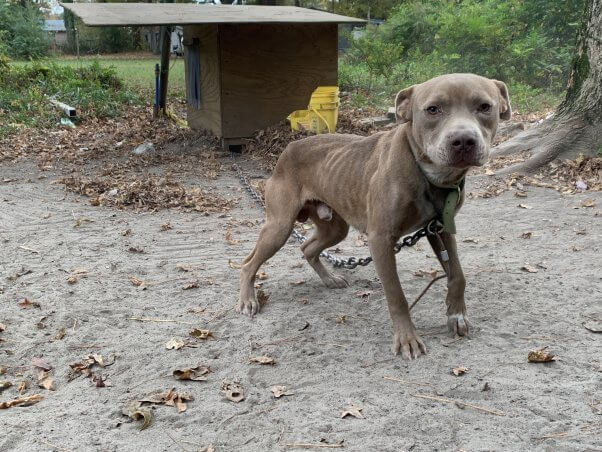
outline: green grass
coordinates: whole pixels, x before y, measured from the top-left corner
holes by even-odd
[[[151,58],[147,56],[137,57],[133,54],[128,54],[132,58],[117,58],[113,56],[107,56],[83,57],[79,60],[72,57],[60,57],[49,59],[48,62],[53,62],[61,66],[66,66],[74,68],[85,67],[97,62],[102,67],[113,67],[118,78],[128,87],[139,92],[148,103],[152,103],[155,83],[155,66],[159,61],[159,57]],[[168,97],[185,97],[185,86],[184,63],[182,58],[172,58],[170,62],[170,67],[168,89]],[[28,64],[25,62],[17,61],[10,64],[21,65]]]
[[[119,117],[127,105],[145,104],[150,105],[154,102],[155,68],[158,58],[149,55],[123,54],[119,55],[77,58],[69,57],[51,58],[32,62],[24,61],[0,62],[0,136],[6,136],[23,127],[53,127],[59,124],[62,113],[51,106],[47,100],[47,96],[56,98],[78,109],[78,122],[93,117]],[[168,101],[185,96],[184,64],[181,58],[171,59],[168,93]]]

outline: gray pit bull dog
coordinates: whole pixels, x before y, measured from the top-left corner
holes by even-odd
[[[489,149],[500,119],[510,119],[511,109],[506,85],[502,82],[471,74],[451,74],[438,77],[400,91],[396,98],[396,116],[401,125],[391,130],[366,137],[347,134],[318,135],[290,143],[280,157],[272,175],[265,185],[266,220],[254,250],[244,261],[241,270],[239,312],[253,316],[260,308],[254,292],[254,279],[259,267],[284,245],[291,233],[295,221],[313,220],[315,232],[301,247],[306,259],[328,288],[342,288],[348,285],[344,278],[329,272],[319,260],[320,251],[340,243],[346,236],[350,225],[367,234],[370,251],[379,277],[383,285],[393,325],[393,352],[411,360],[426,352],[426,347],[417,333],[398,277],[393,246],[400,237],[423,226],[433,219],[440,217],[450,188],[459,186],[470,167],[483,165],[489,157]],[[457,254],[454,234],[443,231],[440,238],[429,236],[429,241],[440,261],[442,250],[447,249],[449,260],[441,263],[447,268],[448,290],[446,301],[449,331],[453,334],[466,335],[469,329],[464,298],[465,280]],[[456,212],[464,201],[463,190],[457,204]]]

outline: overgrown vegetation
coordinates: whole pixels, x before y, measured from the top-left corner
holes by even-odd
[[[113,68],[100,66],[97,62],[77,68],[59,65],[51,62],[36,62],[20,65],[0,63],[0,135],[6,135],[23,126],[50,127],[59,123],[62,113],[49,105],[48,98],[53,97],[78,109],[79,120],[94,117],[117,117],[126,105],[140,103],[140,98],[133,90],[122,85]]]
[[[521,111],[532,111],[551,107],[559,101],[565,86],[575,43],[576,30],[583,11],[584,1],[534,0],[408,0],[400,3],[383,25],[377,27],[369,26],[361,38],[350,38],[351,46],[340,62],[340,85],[344,89],[353,91],[355,102],[387,103],[398,88],[421,82],[440,74],[454,72],[471,72],[502,80],[509,84],[514,104]]]
[[[48,47],[49,43],[47,34],[42,29],[43,16],[38,5],[28,1],[19,2],[11,0],[0,0],[0,56],[4,53],[13,58],[38,58],[48,54]]]

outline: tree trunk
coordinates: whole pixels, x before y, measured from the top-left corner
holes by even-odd
[[[557,158],[574,158],[579,154],[595,156],[602,152],[602,121],[602,0],[590,0],[586,8],[584,19],[577,38],[576,51],[568,83],[566,97],[553,116],[540,125],[524,132],[497,147],[493,152],[494,157],[527,150],[531,150],[531,157],[523,163],[506,168],[503,172],[531,172]]]

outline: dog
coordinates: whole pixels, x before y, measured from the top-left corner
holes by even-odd
[[[282,153],[270,178],[265,184],[266,218],[255,247],[241,267],[238,311],[253,316],[261,308],[255,296],[254,281],[258,268],[284,245],[291,233],[295,222],[312,219],[316,232],[300,246],[305,258],[328,288],[342,288],[348,285],[345,279],[328,271],[319,260],[320,252],[341,242],[347,235],[350,225],[367,235],[370,252],[385,292],[393,328],[393,352],[409,360],[426,353],[426,348],[411,319],[407,301],[402,290],[396,268],[394,245],[401,236],[422,227],[432,219],[440,217],[450,191],[458,190],[470,167],[481,166],[488,160],[490,147],[499,121],[512,117],[507,87],[503,82],[471,74],[448,74],[402,90],[396,96],[395,109],[398,127],[366,137],[349,134],[328,134],[314,136],[290,143]],[[458,256],[453,231],[445,231],[427,238],[447,273],[447,324],[451,335],[467,335],[469,330],[464,297],[465,280]],[[457,198],[456,213],[464,201],[463,190]]]

